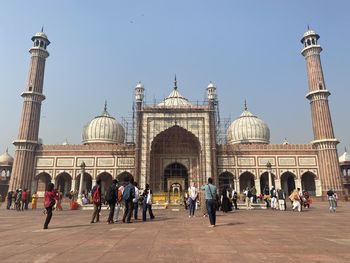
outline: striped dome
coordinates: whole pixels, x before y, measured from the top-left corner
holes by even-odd
[[[125,133],[124,129],[120,123],[116,121],[116,119],[110,116],[105,107],[105,109],[101,115],[96,117],[89,123],[85,126],[83,132],[82,136],[83,140],[83,144],[104,143],[117,144],[124,143]]]
[[[261,120],[250,112],[245,107],[245,109],[238,119],[235,120],[229,127],[227,131],[227,140],[229,144],[248,143],[261,143],[268,144],[270,139],[270,132],[268,126]]]

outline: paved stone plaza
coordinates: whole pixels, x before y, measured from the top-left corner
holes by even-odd
[[[123,224],[119,223],[111,225],[105,223],[89,224],[91,211],[76,211],[66,210],[59,212],[55,212],[48,230],[43,230],[42,227],[45,217],[40,210],[20,212],[4,210],[4,204],[0,210],[0,262],[7,262],[170,262],[273,262],[350,262],[350,230],[349,226],[350,210],[350,203],[341,203],[336,214],[328,212],[326,203],[315,203],[312,208],[301,213],[289,211],[253,210],[249,211],[243,210],[227,214],[219,212],[217,218],[217,227],[208,229],[208,219],[200,216],[198,211],[196,218],[189,218],[185,211],[155,210],[156,220],[143,223],[139,221],[132,224]],[[102,211],[102,221],[106,219],[107,211]]]

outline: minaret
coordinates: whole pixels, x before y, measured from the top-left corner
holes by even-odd
[[[325,196],[325,193],[331,188],[336,191],[341,195],[343,194],[343,189],[337,151],[336,147],[339,142],[335,139],[329,106],[328,101],[328,97],[330,93],[327,89],[324,78],[320,56],[322,49],[318,43],[319,35],[314,31],[308,28],[300,42],[305,46],[300,53],[305,57],[307,69],[308,87],[308,93],[305,97],[310,101],[314,138],[313,144],[318,151],[319,176],[320,176],[322,187],[322,195]]]
[[[21,95],[24,99],[18,136],[14,143],[16,148],[12,175],[9,187],[10,190],[14,190],[18,188],[33,190],[31,186],[34,174],[34,169],[35,153],[38,142],[39,125],[40,121],[41,103],[45,98],[43,94],[43,88],[45,64],[46,58],[50,55],[46,48],[50,43],[42,28],[41,32],[36,33],[32,38],[33,44],[29,51],[31,57],[28,81],[25,90]]]
[[[141,167],[141,156],[142,126],[142,105],[144,97],[144,88],[143,84],[139,81],[135,88],[135,92],[136,112],[136,139],[135,146],[136,144],[135,155],[135,177],[134,179],[138,182],[139,182],[141,187],[144,187],[145,182],[141,180],[141,173],[140,175]]]
[[[207,87],[207,96],[209,104],[209,129],[210,133],[211,155],[211,176],[214,180],[215,183],[218,184],[217,169],[217,151],[216,147],[217,129],[217,120],[218,122],[217,115],[218,111],[217,106],[218,105],[216,89],[215,85],[214,85],[211,81]]]

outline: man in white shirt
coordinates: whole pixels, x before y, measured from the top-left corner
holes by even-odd
[[[198,191],[194,185],[193,181],[192,183],[191,181],[191,185],[188,189],[189,207],[189,217],[194,217],[194,215],[196,204],[196,200],[198,196]]]
[[[135,192],[135,198],[133,198],[133,203],[134,215],[134,219],[137,220],[138,218],[138,206],[139,194],[139,190],[137,186],[138,185],[137,182],[134,182]]]

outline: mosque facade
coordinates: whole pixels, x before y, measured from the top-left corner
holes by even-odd
[[[30,50],[31,58],[28,81],[25,90],[22,94],[24,101],[18,136],[14,143],[16,148],[9,189],[25,188],[42,195],[48,183],[53,181],[63,194],[78,189],[81,175],[83,175],[83,189],[89,191],[99,177],[102,181],[102,189],[106,189],[114,178],[124,181],[132,177],[143,189],[147,182],[155,193],[166,193],[176,189],[183,192],[192,181],[198,186],[206,183],[208,178],[212,177],[219,188],[227,187],[236,189],[241,192],[248,187],[255,186],[259,194],[266,185],[284,189],[287,194],[297,187],[307,191],[314,196],[323,196],[331,188],[341,195],[345,194],[336,147],[339,142],[335,139],[328,102],[329,93],[324,80],[320,56],[322,49],[318,43],[319,35],[312,30],[308,30],[301,40],[303,47],[301,54],[305,57],[308,81],[307,98],[310,102],[314,140],[309,144],[290,144],[286,141],[281,144],[270,144],[270,131],[267,124],[249,111],[246,105],[241,115],[227,128],[225,144],[218,143],[218,122],[217,118],[218,104],[215,84],[209,83],[207,90],[207,101],[201,104],[192,104],[180,92],[175,79],[172,91],[162,102],[150,105],[144,102],[144,87],[142,83],[138,83],[135,88],[135,140],[131,143],[126,143],[124,127],[108,113],[106,106],[100,115],[93,119],[83,128],[81,145],[50,145],[40,144],[38,138],[41,104],[44,99],[43,90],[45,62],[49,55],[47,48],[50,43],[45,33],[39,32],[32,37],[33,45]]]

